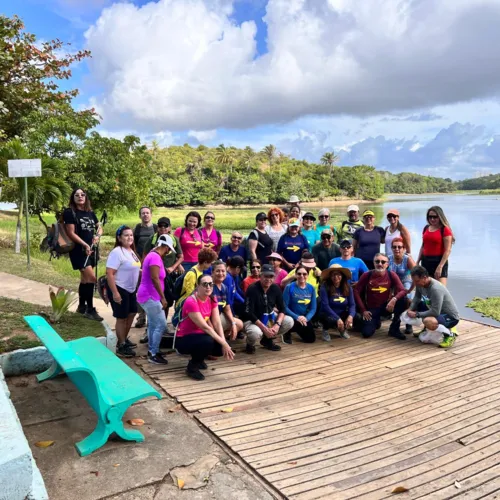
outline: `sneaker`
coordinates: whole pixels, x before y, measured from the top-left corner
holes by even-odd
[[[342,331],[344,332],[340,332],[340,337],[344,339],[350,339],[350,336],[348,332],[347,331],[347,330]]]
[[[255,354],[256,349],[255,346],[247,344],[246,343],[246,347],[244,351],[247,354]]]
[[[399,340],[406,340],[406,337],[399,329],[394,331],[389,331],[388,336],[395,338]]]
[[[136,355],[135,351],[134,351],[124,343],[119,345],[118,344],[116,351],[116,355],[124,358],[128,358],[135,357]]]
[[[82,306],[78,306],[77,310],[75,311],[78,313],[84,315],[86,311],[86,306],[84,305]]]
[[[141,338],[139,342],[141,343],[139,344],[144,344],[148,343],[148,336],[147,331],[142,338]]]
[[[284,343],[291,345],[292,343],[292,339],[291,332],[286,332],[285,334],[281,335],[282,341]]]
[[[274,343],[272,339],[264,339],[264,337],[260,340],[260,344],[265,348],[271,351],[280,351],[282,347]]]
[[[204,370],[208,368],[207,364],[203,361],[202,361],[198,363],[198,366],[200,370]]]
[[[458,336],[458,331],[456,326],[455,326],[451,328],[450,327],[450,332],[454,334],[456,336]]]
[[[417,338],[423,333],[426,332],[426,328],[424,327],[423,329],[417,332],[413,331],[413,336]]]
[[[408,325],[405,325],[405,332],[403,332],[407,335],[409,335],[413,334],[413,327],[414,326],[406,324]]]
[[[187,366],[186,369],[186,373],[189,377],[194,379],[195,380],[201,381],[205,379],[205,377],[200,371],[197,365],[196,365],[190,361]]]
[[[85,318],[97,321],[103,321],[103,319],[97,312],[95,308],[96,307],[89,309],[86,310],[86,311],[83,315]]]
[[[134,343],[127,338],[125,341],[125,345],[129,346],[127,347],[134,348],[138,346],[136,345],[138,344]]]
[[[331,341],[331,337],[327,330],[323,330],[322,333],[322,340],[326,342],[330,342]]]
[[[149,352],[148,353],[148,362],[152,364],[164,365],[168,364],[168,360],[164,358],[162,354],[160,353],[153,355]]]
[[[454,335],[445,335],[442,343],[440,344],[439,345],[440,348],[451,348],[453,345],[456,339],[456,336]]]
[[[237,339],[244,339],[245,337],[244,333],[240,331],[240,332],[237,333]]]

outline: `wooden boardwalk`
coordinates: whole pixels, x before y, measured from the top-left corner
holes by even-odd
[[[170,354],[167,368],[143,364],[143,370],[211,432],[226,444],[278,492],[290,499],[373,499],[393,497],[392,491],[399,485],[409,490],[400,498],[450,499],[500,498],[500,329],[463,320],[459,325],[459,339],[452,349],[446,350],[430,345],[424,345],[411,336],[404,343],[386,336],[387,323],[372,339],[363,339],[356,333],[347,341],[334,336],[331,344],[320,341],[307,345],[295,340],[292,346],[284,345],[280,352],[274,353],[259,348],[254,356],[245,355],[237,345],[235,362],[209,361],[205,382],[196,382],[186,377],[184,371],[187,361],[185,357]]]

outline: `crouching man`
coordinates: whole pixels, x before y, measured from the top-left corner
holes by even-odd
[[[439,346],[443,348],[448,348],[452,346],[456,339],[456,330],[455,328],[459,321],[459,311],[448,289],[438,281],[430,277],[428,272],[423,266],[414,266],[411,271],[411,277],[416,287],[415,291],[415,295],[408,311],[409,318],[421,318],[425,327],[428,331],[432,331],[439,330],[443,335],[443,341]]]
[[[273,283],[275,272],[273,266],[269,265],[263,265],[260,280],[249,287],[246,293],[245,304],[245,308],[243,316],[244,324],[244,332],[247,338],[246,353],[251,354],[255,354],[255,345],[258,340],[263,347],[272,351],[277,351],[282,350],[280,346],[274,343],[274,339],[278,335],[283,335],[293,327],[294,323],[293,319],[285,314],[285,306],[281,290],[279,286]]]

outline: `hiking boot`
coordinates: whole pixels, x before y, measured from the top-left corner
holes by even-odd
[[[331,341],[331,337],[327,330],[323,330],[322,333],[322,340],[326,342],[330,342]]]
[[[84,305],[82,306],[78,306],[77,310],[75,311],[78,313],[84,315],[86,311],[86,306]]]
[[[189,377],[195,379],[193,380],[201,381],[205,379],[205,376],[200,372],[199,368],[196,364],[191,361],[187,365],[186,369],[186,373]]]
[[[147,344],[148,342],[148,337],[147,330],[146,332],[142,338],[141,338],[139,342],[141,343],[139,344]]]
[[[164,365],[168,364],[168,360],[164,358],[162,354],[160,353],[153,355],[149,352],[148,353],[148,362],[152,364]]]
[[[139,318],[136,322],[134,327],[137,328],[142,328],[146,326],[146,320],[143,318]]]
[[[279,351],[281,350],[281,346],[275,344],[272,339],[264,338],[264,337],[260,340],[260,344],[265,348],[271,351]]]
[[[350,336],[348,332],[346,331],[348,330],[343,330],[345,331],[340,332],[340,337],[344,339],[350,339]]]
[[[389,331],[388,336],[395,338],[399,340],[406,340],[406,336],[398,329],[399,330]]]
[[[198,366],[200,370],[204,370],[208,368],[207,363],[206,365],[205,361],[200,361],[202,362],[198,362]]]
[[[455,342],[456,338],[456,336],[454,335],[444,335],[443,343],[439,344],[440,349],[441,348],[451,348]]]
[[[87,309],[83,316],[88,319],[94,320],[97,321],[103,321],[103,319],[97,312],[95,307],[90,309],[88,307]]]
[[[134,343],[127,338],[125,341],[125,345],[126,345],[131,348],[136,348],[138,344]]]
[[[406,324],[408,325],[405,326],[405,332],[403,332],[407,335],[409,335],[413,334],[413,327],[414,326]]]
[[[246,343],[246,347],[244,351],[247,354],[255,354],[256,349],[255,346],[247,344]]]
[[[124,343],[123,344],[117,345],[116,354],[116,355],[120,357],[127,358],[135,357],[136,355],[135,351],[134,351]]]
[[[281,335],[282,341],[284,343],[291,345],[292,343],[292,339],[291,332],[286,332],[285,334]]]

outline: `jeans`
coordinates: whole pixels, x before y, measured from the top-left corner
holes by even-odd
[[[160,301],[155,301],[149,298],[145,303],[141,304],[146,313],[148,324],[147,328],[149,352],[154,356],[159,352],[159,348],[162,336],[167,327],[167,322],[163,308]]]
[[[177,336],[175,346],[178,352],[182,354],[190,354],[192,357],[192,361],[196,363],[201,362],[208,356],[211,355],[219,357],[222,356],[222,346],[217,342],[208,334],[188,334],[178,338]]]
[[[262,330],[255,324],[250,321],[246,321],[244,324],[244,332],[247,338],[247,344],[252,346],[256,344],[256,342],[261,340],[263,336]],[[284,316],[281,326],[278,331],[278,335],[282,335],[291,330],[294,324],[294,320],[289,316]]]
[[[381,316],[387,313],[386,306],[387,308],[387,302],[378,308],[366,309],[372,313],[372,320],[362,320],[361,329],[362,337],[367,338],[372,337],[376,330],[380,328],[381,320]],[[400,315],[406,310],[407,304],[406,296],[396,302],[393,312],[393,319],[389,328],[389,333],[395,332],[393,333],[399,332],[401,322]]]
[[[330,316],[325,313],[321,313],[319,317],[319,321],[320,321],[322,325],[324,330],[333,329],[338,330],[338,325],[337,320],[336,320],[331,316]],[[344,323],[349,315],[349,311],[345,311],[340,314],[340,317]],[[354,317],[353,320],[354,322]]]

